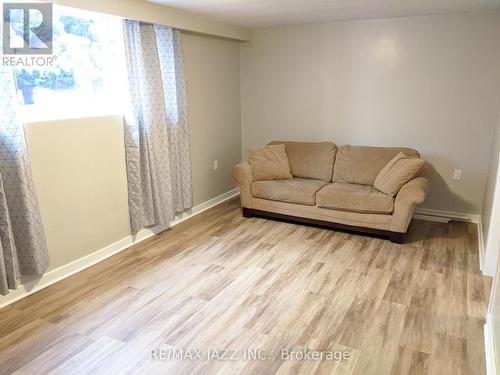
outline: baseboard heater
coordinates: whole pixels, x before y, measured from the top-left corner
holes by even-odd
[[[414,218],[418,219],[434,221],[443,222],[448,222],[452,220],[459,221],[473,222],[474,221],[470,215],[452,212],[435,210],[423,209],[416,209],[415,211]]]

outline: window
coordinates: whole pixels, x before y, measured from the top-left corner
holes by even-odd
[[[123,44],[121,19],[110,16],[58,6],[54,6],[53,23],[53,51],[55,58],[52,66],[34,67],[17,66],[15,71],[18,94],[18,99],[22,106],[22,112],[25,122],[119,113],[126,82],[123,55]]]

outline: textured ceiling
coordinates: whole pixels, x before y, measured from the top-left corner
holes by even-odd
[[[423,15],[498,9],[500,5],[500,0],[147,0],[158,3],[214,17],[233,24],[249,27],[253,27],[329,21]]]

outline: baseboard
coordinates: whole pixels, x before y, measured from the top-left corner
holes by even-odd
[[[479,261],[480,265],[480,269],[483,273],[484,275],[484,265],[485,247],[483,234],[482,221],[481,217],[480,217],[477,224],[477,229],[478,233],[477,237],[478,241]]]
[[[4,307],[12,303],[68,277],[110,257],[166,229],[182,222],[219,204],[239,194],[239,189],[234,189],[194,207],[178,216],[168,227],[155,227],[142,230],[135,236],[130,235],[97,251],[63,266],[48,272],[36,280],[26,281],[15,290],[11,291],[7,296],[0,296],[0,308]]]
[[[494,343],[493,328],[493,324],[490,313],[489,315],[488,313],[484,327],[484,346],[485,350],[486,372],[487,375],[497,375],[496,367],[495,350]]]
[[[421,207],[417,207],[415,211],[414,218],[419,219],[431,221],[443,222],[447,222],[451,220],[466,221],[478,223],[480,219],[480,215],[474,214],[467,214],[450,211],[438,210],[425,208]]]
[[[415,212],[413,216],[414,219],[436,222],[447,223],[450,221],[450,218],[444,217],[435,216],[431,215],[423,214]]]

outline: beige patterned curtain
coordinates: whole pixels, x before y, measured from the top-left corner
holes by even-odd
[[[0,294],[4,295],[8,293],[9,289],[15,289],[20,277],[41,275],[46,271],[49,261],[46,243],[37,200],[35,193],[26,147],[23,127],[17,116],[16,111],[17,107],[13,69],[0,64]]]
[[[192,207],[191,163],[185,86],[179,32],[167,27],[128,20],[124,20],[125,51],[128,75],[130,102],[129,110],[125,116],[125,140],[128,184],[129,206],[132,232],[137,233],[141,228],[159,225],[166,226],[174,219],[176,214]]]

